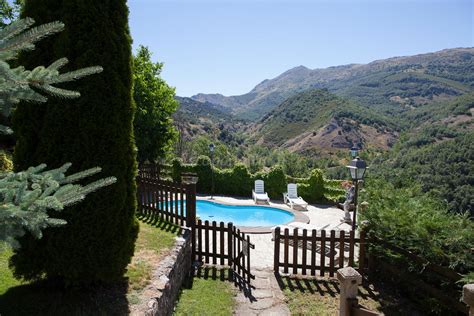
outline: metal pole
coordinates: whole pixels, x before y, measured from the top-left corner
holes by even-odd
[[[353,217],[352,226],[352,230],[355,230],[356,228],[356,216],[358,205],[357,198],[358,200],[358,181],[356,178],[355,182],[355,186],[354,203],[354,208]]]

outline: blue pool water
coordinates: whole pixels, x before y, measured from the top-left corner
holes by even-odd
[[[287,223],[293,220],[294,216],[292,213],[279,209],[271,207],[255,206],[245,206],[225,205],[208,201],[198,200],[196,206],[197,216],[203,221],[230,222],[237,226],[272,226]]]

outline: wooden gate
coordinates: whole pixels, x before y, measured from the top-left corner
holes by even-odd
[[[211,224],[208,220],[204,222],[198,220],[194,227],[195,231],[194,237],[195,255],[196,260],[204,264],[216,265],[224,267],[226,266],[230,269],[229,278],[243,288],[250,288],[251,282],[255,277],[251,272],[250,264],[251,250],[256,247],[250,241],[250,237],[242,232],[231,223],[220,222],[218,225],[214,220]]]

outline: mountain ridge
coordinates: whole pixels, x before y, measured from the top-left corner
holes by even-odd
[[[207,101],[224,107],[231,108],[233,113],[240,117],[257,120],[277,106],[290,96],[306,90],[317,88],[326,88],[339,95],[357,99],[364,104],[367,98],[352,90],[360,88],[367,94],[371,93],[376,83],[385,78],[384,84],[395,86],[402,84],[396,80],[419,80],[424,81],[426,89],[422,91],[413,90],[401,95],[388,95],[384,92],[377,98],[376,103],[400,111],[406,104],[410,105],[429,102],[433,99],[442,98],[450,98],[464,93],[463,89],[471,91],[474,89],[474,47],[444,49],[439,51],[409,56],[394,57],[376,60],[366,64],[351,64],[322,68],[310,69],[304,66],[299,66],[289,69],[273,79],[266,79],[259,83],[248,93],[236,96],[225,96],[218,94],[200,94],[190,97],[202,102]]]

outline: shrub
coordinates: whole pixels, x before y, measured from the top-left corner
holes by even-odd
[[[283,171],[282,167],[278,165],[270,169],[269,173],[259,174],[256,175],[255,180],[256,180],[260,174],[260,177],[264,180],[265,184],[265,189],[268,194],[270,198],[274,198],[281,199],[282,197],[282,193],[286,192],[287,186],[286,176]]]
[[[0,172],[5,172],[12,171],[13,169],[13,163],[8,155],[4,152],[0,152]]]
[[[325,186],[325,181],[323,177],[323,172],[319,169],[312,170],[309,178],[305,182],[307,183],[299,184],[298,187],[298,192],[300,196],[308,202],[312,203],[324,200]]]
[[[252,191],[253,185],[252,179],[250,174],[246,166],[242,164],[236,164],[230,173],[228,177],[223,177],[224,181],[219,183],[219,188],[228,188],[229,192],[224,192],[227,194],[234,194],[240,196],[250,196]]]
[[[365,211],[360,213],[360,219],[369,221],[369,229],[385,240],[421,256],[429,261],[458,271],[463,274],[474,270],[474,254],[471,248],[474,243],[474,222],[470,221],[467,215],[457,215],[447,212],[444,205],[429,195],[422,194],[420,188],[416,187],[397,189],[393,185],[382,180],[372,180],[362,192],[362,199],[369,202],[369,207]]]
[[[402,188],[397,188],[383,180],[372,179],[366,189],[362,190],[361,198],[369,203],[369,207],[359,213],[360,220],[368,221],[367,227],[369,234],[373,234],[387,242],[404,249],[427,260],[427,262],[455,270],[462,275],[474,271],[474,254],[471,249],[474,242],[474,223],[465,215],[449,213],[446,206],[427,194],[422,194],[420,188],[415,186]],[[408,256],[390,251],[387,247],[373,246],[368,249],[378,260],[387,262],[408,277],[415,278],[421,282],[427,283],[439,288],[449,296],[460,297],[461,285],[443,280],[436,274],[425,268],[424,264],[417,262]],[[409,294],[423,306],[428,306],[430,314],[452,315],[445,304],[427,295],[424,291]],[[398,284],[401,280],[395,275],[390,278],[384,275],[384,280]],[[404,289],[403,285],[398,287]]]
[[[138,227],[134,215],[136,207],[136,189],[135,182],[136,168],[132,124],[134,108],[132,103],[131,50],[128,26],[128,11],[125,0],[109,1],[46,0],[42,1],[25,1],[23,15],[32,17],[40,24],[60,19],[66,26],[65,31],[38,44],[36,50],[21,57],[19,63],[29,68],[39,65],[48,65],[53,61],[66,56],[70,59],[69,68],[77,69],[92,65],[101,65],[105,71],[84,81],[65,84],[65,88],[71,87],[81,92],[82,97],[76,100],[51,99],[43,106],[32,104],[19,104],[13,118],[13,125],[17,138],[14,159],[15,169],[20,170],[45,162],[51,168],[59,167],[66,161],[72,162],[73,172],[101,165],[103,176],[116,176],[116,184],[90,196],[82,203],[69,208],[57,215],[69,223],[65,226],[47,230],[41,240],[36,240],[29,234],[20,239],[21,248],[15,252],[11,262],[17,276],[33,279],[45,276],[62,278],[71,283],[87,283],[118,280],[122,277],[133,253]]]

